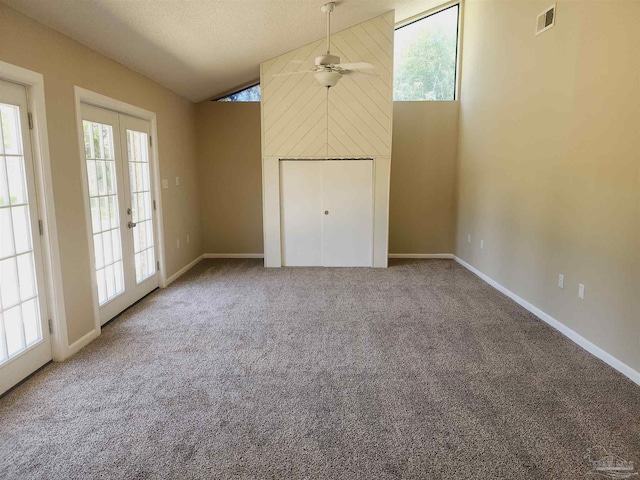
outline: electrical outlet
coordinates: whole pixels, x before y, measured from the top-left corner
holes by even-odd
[[[483,249],[484,249],[484,241],[482,238],[480,241],[480,248]]]
[[[179,186],[180,185],[180,181],[178,176],[175,177],[175,182],[176,186]]]
[[[563,274],[559,274],[558,279],[558,287],[562,289],[564,286],[564,276]]]
[[[471,242],[471,236],[472,235],[468,234],[468,238],[467,240],[470,245]]]
[[[168,180],[166,179],[162,179],[162,188],[164,189],[168,189],[169,187]]]
[[[579,284],[578,295],[578,296],[580,299],[584,299],[585,291],[585,287],[583,284]]]
[[[178,237],[176,244],[178,249],[180,248],[180,240]]]

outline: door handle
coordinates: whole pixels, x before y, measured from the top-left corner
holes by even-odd
[[[136,226],[137,224],[134,222],[129,221],[127,225],[130,229]]]

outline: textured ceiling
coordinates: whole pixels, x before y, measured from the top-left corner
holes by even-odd
[[[1,0],[11,7],[152,79],[192,101],[200,101],[259,79],[259,63],[321,38],[325,35],[325,16],[320,11],[323,0],[43,0]],[[408,18],[444,2],[446,0],[341,0],[332,16],[332,31],[341,30],[391,10],[396,9],[396,22]]]

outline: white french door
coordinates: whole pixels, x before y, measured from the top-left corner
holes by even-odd
[[[283,266],[369,267],[373,261],[373,161],[369,159],[356,160],[280,160],[280,193],[282,261]]]
[[[95,282],[100,320],[102,325],[158,286],[157,261],[155,235],[155,203],[153,199],[152,168],[150,145],[150,125],[148,121],[82,103],[81,108],[84,141],[85,183],[91,220],[91,240]]]
[[[24,86],[0,80],[0,332],[0,394],[4,392],[52,359],[48,322],[42,251],[40,241],[34,171],[28,123],[27,92]]]

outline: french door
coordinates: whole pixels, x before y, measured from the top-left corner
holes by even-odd
[[[39,231],[34,170],[29,131],[26,87],[0,80],[0,332],[0,394],[4,392],[52,359],[48,324],[46,293],[44,285],[44,273]]]
[[[280,191],[282,262],[283,266],[371,267],[373,260],[373,161],[369,159],[356,160],[280,160]]]
[[[157,259],[155,236],[155,203],[153,199],[153,177],[150,147],[150,125],[147,121],[109,110],[82,103],[81,108],[84,141],[85,183],[91,222],[91,239],[94,267],[94,274],[100,320],[102,325],[158,286]]]

